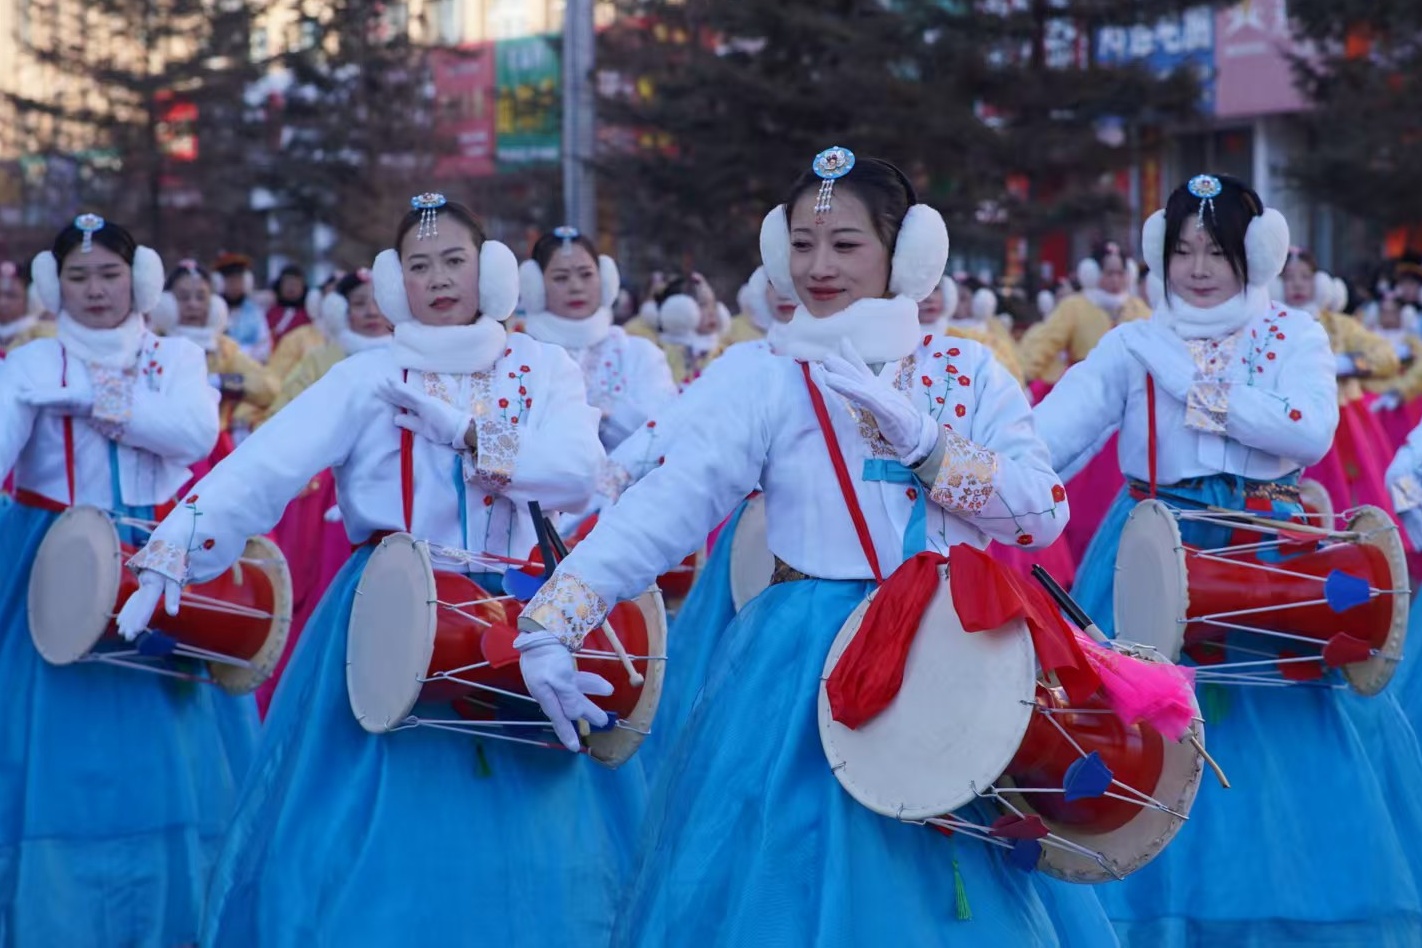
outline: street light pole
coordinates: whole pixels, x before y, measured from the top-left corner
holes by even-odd
[[[563,28],[563,75],[562,168],[565,222],[588,234],[596,233],[596,204],[595,183],[592,165],[596,130],[595,104],[593,82],[595,65],[594,0],[567,0]]]

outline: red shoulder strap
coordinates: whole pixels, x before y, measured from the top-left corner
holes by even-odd
[[[882,585],[884,579],[869,529],[860,505],[829,416],[827,407],[822,394],[811,378],[809,363],[801,363],[804,380],[836,474],[842,494],[876,583]]]
[[[62,422],[66,472],[69,500],[69,506],[74,506],[76,497],[75,454],[73,424],[72,416],[65,414]],[[67,350],[61,343],[61,387],[67,387]]]
[[[405,529],[407,533],[411,531],[414,499],[413,431],[401,428],[401,453],[400,460],[402,507]],[[408,370],[403,370],[402,381],[408,381]]]
[[[1146,383],[1147,409],[1148,415],[1148,469],[1150,498],[1155,500],[1157,493],[1158,433],[1156,415],[1156,397],[1153,376],[1147,372]]]

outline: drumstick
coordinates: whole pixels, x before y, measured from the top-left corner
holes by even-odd
[[[1204,504],[1190,498],[1158,491],[1159,498],[1187,505],[1196,510],[1229,517],[1245,523],[1268,527],[1277,531],[1333,538],[1338,538],[1341,533],[1326,528],[1298,522],[1258,516],[1244,511]]]
[[[1109,646],[1109,640],[1075,601],[1040,564],[1033,566],[1032,575],[1046,590],[1059,606],[1079,628],[1099,644]]]
[[[610,623],[605,619],[602,624],[602,629],[613,651],[628,674],[630,684],[635,687],[639,687],[644,683],[645,679],[636,669],[630,657]]]
[[[548,536],[550,532],[546,518],[542,515],[540,504],[536,501],[529,501],[528,506],[536,532],[538,545],[543,561],[545,579],[551,577],[556,565],[555,553]]]
[[[1213,771],[1223,788],[1230,789],[1231,784],[1220,766],[1205,749],[1198,737],[1192,733],[1189,737],[1190,742]]]

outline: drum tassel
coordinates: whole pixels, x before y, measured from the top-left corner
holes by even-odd
[[[969,921],[973,918],[965,886],[956,856],[952,862],[953,871],[955,902],[955,915],[958,921]]]
[[[1231,789],[1231,784],[1223,770],[1207,751],[1196,735],[1190,734],[1188,738],[1196,750],[1212,770],[1223,789]]]

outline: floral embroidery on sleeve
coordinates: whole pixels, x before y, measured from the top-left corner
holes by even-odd
[[[464,453],[464,474],[467,481],[491,492],[503,492],[511,482],[519,447],[518,425],[521,415],[531,407],[533,399],[527,395],[526,377],[530,370],[525,364],[516,372],[509,372],[509,377],[518,383],[519,401],[515,402],[506,397],[494,400],[492,371],[472,375],[473,391],[470,410],[474,420],[478,448],[473,457]]]
[[[94,399],[91,422],[98,432],[110,440],[116,440],[122,436],[132,418],[134,387],[136,380],[134,371],[116,369],[90,364],[88,368],[92,386]]]
[[[528,603],[522,614],[553,634],[571,651],[579,648],[584,637],[592,630],[599,627],[609,611],[607,602],[577,576],[559,569],[550,580],[546,582]]]
[[[633,474],[625,467],[612,459],[605,459],[599,466],[596,481],[596,490],[598,494],[615,502],[621,495],[634,481]]]
[[[186,547],[159,537],[151,538],[126,564],[131,571],[150,570],[182,584],[186,584],[190,571],[190,555],[198,550],[212,550],[216,544],[215,538],[207,537],[199,543],[197,526],[201,513],[198,508],[198,495],[194,493],[185,499],[181,508],[189,513],[190,519],[189,539]]]
[[[944,432],[945,440],[942,462],[934,478],[930,495],[934,502],[945,509],[959,513],[974,514],[982,510],[994,496],[993,484],[999,465],[999,458],[995,452],[964,437],[945,427]]]

